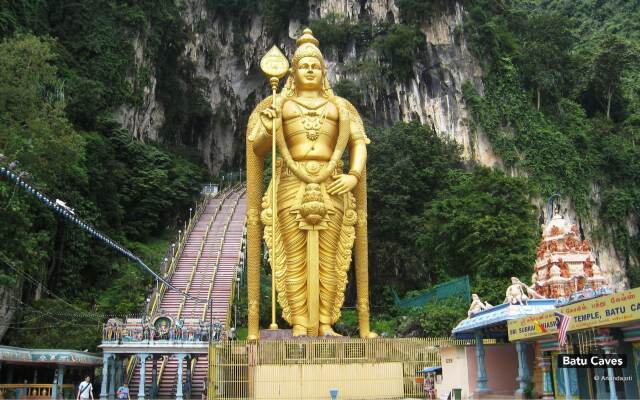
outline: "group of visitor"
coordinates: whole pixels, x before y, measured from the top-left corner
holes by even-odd
[[[93,387],[90,376],[87,375],[84,380],[80,383],[78,387],[76,396],[76,400],[87,400],[89,399],[94,400]],[[129,392],[128,384],[124,383],[121,387],[119,387],[116,393],[116,398],[120,400],[131,400]]]

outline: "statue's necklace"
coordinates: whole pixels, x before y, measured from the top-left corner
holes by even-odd
[[[299,104],[295,103],[302,121],[302,124],[306,131],[306,136],[309,140],[314,141],[318,139],[320,131],[323,125],[326,118],[327,113],[327,109],[326,104],[318,109],[308,109],[304,110]]]

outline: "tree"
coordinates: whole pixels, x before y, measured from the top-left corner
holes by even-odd
[[[82,166],[84,155],[84,141],[71,125],[64,115],[64,96],[63,85],[56,75],[57,71],[54,65],[55,57],[50,40],[44,40],[31,35],[22,35],[0,43],[0,150],[10,161],[16,160],[20,162],[19,169],[29,173],[28,180],[42,188],[51,196],[73,201],[79,199],[74,187],[87,183],[86,174]],[[44,212],[34,202],[24,198],[17,187],[0,182],[0,238],[0,251],[10,260],[16,260],[16,266],[42,277],[48,260],[47,254],[53,244],[56,221],[49,213]]]
[[[612,105],[615,100],[622,98],[622,90],[623,76],[626,70],[638,60],[637,56],[633,51],[631,46],[624,40],[615,35],[607,35],[601,43],[598,54],[593,62],[591,77],[587,94],[597,101],[601,110],[605,112],[607,118],[611,119]],[[622,112],[621,105],[617,111],[618,114]]]
[[[529,200],[530,189],[525,179],[508,177],[504,173],[483,167],[477,167],[471,172],[455,170],[449,172],[448,187],[438,193],[424,213],[424,222],[418,236],[418,242],[427,267],[436,273],[438,281],[465,275],[472,276],[474,289],[482,288],[479,293],[490,302],[502,301],[504,287],[500,282],[506,282],[510,276],[525,277],[534,262],[535,246],[539,237],[534,209]]]
[[[429,282],[429,275],[420,256],[416,242],[416,234],[423,222],[422,215],[428,203],[445,184],[444,178],[450,169],[461,167],[460,152],[459,147],[453,142],[441,138],[429,127],[416,123],[398,123],[390,128],[368,129],[372,142],[368,149],[369,154],[368,167],[368,198],[370,271],[373,290],[381,290],[383,286],[394,284],[403,289],[424,288]],[[373,296],[373,302],[379,301],[379,296]]]
[[[541,12],[525,20],[522,35],[521,43],[515,55],[514,60],[520,71],[525,85],[534,89],[536,93],[536,99],[537,109],[540,109],[543,93],[551,97],[559,98],[566,83],[571,62],[570,51],[574,43],[574,38],[571,30],[571,20],[558,14]]]

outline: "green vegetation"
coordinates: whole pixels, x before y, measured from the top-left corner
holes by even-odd
[[[594,207],[603,219],[605,227],[595,233],[603,240],[615,243],[621,258],[632,264],[640,254],[640,242],[638,235],[640,208],[640,150],[637,146],[640,135],[640,90],[640,44],[637,27],[638,8],[625,1],[599,2],[574,2],[557,0],[526,3],[514,2],[475,1],[470,5],[465,34],[471,39],[476,54],[484,61],[488,75],[485,80],[484,96],[479,96],[470,83],[465,86],[464,93],[476,123],[489,137],[494,148],[508,167],[515,167],[527,173],[536,192],[544,198],[557,191],[571,198],[581,218],[589,219]],[[640,284],[638,271],[630,270],[631,286]]]
[[[640,256],[640,71],[640,12],[634,2],[550,0],[516,1],[466,0],[465,24],[457,32],[469,41],[486,74],[482,94],[469,82],[462,88],[476,128],[485,132],[508,171],[520,171],[523,178],[464,163],[457,145],[416,123],[366,129],[373,141],[369,149],[369,223],[373,329],[392,335],[446,335],[464,313],[465,305],[451,299],[406,312],[394,309],[390,287],[402,294],[469,273],[473,289],[490,302],[501,302],[508,276],[527,278],[539,233],[530,199],[559,192],[572,200],[582,220],[598,214],[605,226],[595,235],[614,244],[629,265]],[[181,54],[191,33],[180,15],[180,4],[170,0],[89,0],[68,4],[55,0],[1,2],[0,10],[0,151],[30,174],[27,179],[50,196],[68,202],[81,217],[157,266],[169,239],[208,174],[187,154],[213,122],[225,124],[223,110],[211,110],[203,93],[209,83],[196,77],[195,65]],[[18,314],[5,342],[18,345],[94,348],[98,340],[97,321],[102,314],[138,312],[150,281],[147,276],[3,181],[0,188],[0,285],[21,288]],[[310,24],[325,51],[344,63],[334,90],[351,101],[371,120],[373,111],[363,103],[366,88],[376,89],[412,79],[415,70],[428,61],[421,25],[454,7],[453,0],[397,0],[401,21],[374,22],[367,17],[355,21],[335,13],[310,21],[308,0],[206,0],[206,7],[212,18],[226,22],[235,54],[245,57],[246,29],[260,15],[269,36],[286,41],[291,19]],[[120,106],[141,106],[153,72],[157,79],[156,98],[166,111],[157,146],[137,142],[112,117]],[[337,329],[349,335],[357,332],[356,312],[347,309]],[[263,283],[262,323],[269,323],[269,279]],[[219,44],[207,44],[206,67],[211,68],[219,57]],[[34,328],[53,324],[65,315],[61,333],[41,332]],[[640,271],[629,270],[632,286],[640,285]],[[346,305],[353,305],[355,293],[351,276]],[[239,321],[246,320],[244,295],[239,305]],[[142,51],[143,62],[133,63],[136,51]],[[199,33],[207,28],[203,22],[194,28]],[[346,58],[354,49],[356,58]]]
[[[468,305],[458,299],[453,298],[430,303],[424,307],[402,310],[392,309],[384,313],[376,313],[371,320],[371,326],[372,330],[387,337],[449,337],[454,326],[465,317]],[[358,327],[357,314],[355,310],[344,310],[341,318],[334,328],[343,335],[358,336]]]
[[[429,19],[430,18],[441,14],[449,8],[455,7],[456,1],[454,0],[399,0],[395,2],[399,9],[402,20],[406,23],[420,23]]]
[[[381,23],[375,23],[367,19],[351,21],[338,14],[329,14],[326,18],[311,20],[309,23],[323,50],[331,52],[337,51],[338,59],[342,60],[344,53],[351,44],[355,45],[357,52],[364,55],[360,58],[349,61],[344,68],[344,72],[357,72],[363,79],[364,86],[372,83],[379,87],[386,83],[409,81],[413,75],[413,67],[424,51],[425,44],[424,36],[416,26],[403,24]],[[372,49],[374,54],[369,54]]]
[[[318,40],[323,51],[337,49],[340,56],[346,49],[353,42],[358,50],[366,50],[376,36],[380,34],[385,28],[384,24],[375,24],[367,19],[352,21],[339,14],[332,13],[323,18],[309,21],[309,26]]]
[[[535,245],[539,238],[537,223],[530,200],[531,189],[527,179],[508,177],[502,172],[481,167],[466,169],[461,160],[460,149],[456,144],[442,138],[426,126],[415,123],[399,123],[388,129],[368,129],[372,142],[369,151],[369,201],[370,274],[374,293],[384,293],[385,287],[392,286],[401,292],[419,289],[459,276],[470,275],[473,290],[482,293],[489,302],[503,302],[503,287],[495,282],[507,282],[510,276],[526,277],[533,263]],[[372,296],[372,303],[379,307],[389,307],[394,301],[387,296]]]
[[[164,237],[184,218],[179,213],[188,209],[207,176],[203,168],[160,147],[148,145],[135,141],[102,111],[100,121],[89,121],[83,117],[85,111],[69,106],[76,100],[74,90],[66,91],[66,83],[82,81],[76,71],[61,67],[63,54],[58,41],[27,34],[19,34],[0,42],[0,150],[10,160],[19,160],[18,170],[28,172],[26,179],[42,190],[52,199],[60,198],[74,208],[77,215],[142,256],[152,266],[157,267],[169,243]],[[116,257],[110,250],[59,218],[12,185],[3,180],[0,184],[0,259],[0,285],[22,289],[14,292],[20,301],[16,322],[4,339],[10,344],[94,349],[98,339],[96,318],[82,313],[112,314],[138,312],[144,300],[150,278],[125,260]],[[33,328],[51,325],[56,319],[65,321],[57,335]],[[82,94],[99,102],[104,92],[98,90]],[[86,125],[94,126],[95,130],[82,129]],[[118,95],[114,91],[105,98]]]

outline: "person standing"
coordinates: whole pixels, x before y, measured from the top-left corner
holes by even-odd
[[[80,383],[76,400],[87,399],[92,398],[90,399],[94,400],[93,392],[93,388],[91,382],[90,383],[91,378],[87,374],[84,381]]]
[[[117,399],[122,400],[131,400],[129,392],[128,384],[126,382],[118,389],[117,394]]]

